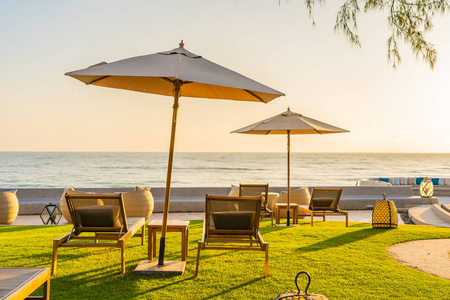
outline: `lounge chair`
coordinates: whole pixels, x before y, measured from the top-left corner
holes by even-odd
[[[342,192],[342,188],[313,188],[311,196],[311,200],[308,208],[302,207],[304,206],[299,206],[299,215],[311,215],[311,226],[313,226],[313,222],[314,216],[322,216],[325,222],[325,216],[336,215],[344,215],[346,219],[346,227],[348,227],[348,211],[340,210],[338,206]]]
[[[144,245],[145,233],[145,218],[140,218],[131,226],[128,225],[123,198],[122,194],[97,194],[93,195],[85,194],[73,195],[66,193],[65,196],[70,214],[73,221],[73,228],[71,232],[58,239],[53,240],[52,268],[51,273],[56,274],[57,254],[58,247],[116,247],[121,249],[121,273],[125,274],[125,244],[132,236],[141,237],[141,244]],[[80,239],[84,241],[79,243],[71,241]],[[137,233],[139,229],[142,229],[142,233]]]
[[[259,224],[262,199],[254,197],[236,197],[214,196],[206,195],[206,207],[202,238],[198,243],[196,270],[195,276],[198,275],[200,255],[200,250],[238,250],[261,251],[265,251],[265,277],[268,277],[268,244],[263,239],[259,231]]]
[[[268,198],[269,194],[268,193],[269,185],[267,184],[240,184],[239,187],[239,197],[258,197],[263,196],[263,198],[261,210],[261,218],[268,217],[272,218],[271,219],[271,226],[273,226],[273,211],[269,208],[268,203]]]

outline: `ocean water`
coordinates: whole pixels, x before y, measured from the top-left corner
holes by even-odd
[[[136,185],[158,187],[165,187],[167,167],[167,153],[148,153],[56,152],[0,152],[0,188],[18,188],[105,187],[132,187]],[[333,186],[354,185],[358,179],[373,177],[450,177],[450,153],[441,154],[333,153],[291,153],[291,186]],[[232,184],[266,182],[273,186],[286,186],[287,178],[287,158],[285,153],[175,153],[172,180],[172,187],[226,187]]]

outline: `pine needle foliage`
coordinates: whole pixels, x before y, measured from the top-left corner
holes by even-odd
[[[443,15],[448,12],[450,7],[449,0],[348,0],[344,0],[337,14],[334,31],[343,34],[349,41],[353,45],[360,47],[361,43],[358,35],[357,18],[360,8],[360,2],[364,8],[364,12],[371,10],[384,11],[387,15],[387,22],[388,26],[391,31],[387,41],[387,59],[394,69],[401,63],[401,57],[398,46],[400,41],[410,46],[412,52],[416,57],[420,57],[433,69],[437,59],[437,53],[434,45],[426,40],[424,34],[433,28],[432,18],[437,14]],[[323,2],[326,0],[305,0],[308,11],[314,25],[315,23],[312,12],[314,6],[316,2]]]

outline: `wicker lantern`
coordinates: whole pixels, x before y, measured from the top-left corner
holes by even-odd
[[[60,210],[57,206],[57,205],[53,203],[48,203],[44,208],[40,215],[40,217],[44,225],[48,225],[49,223],[52,225],[57,225],[59,222],[61,218],[62,214]]]
[[[420,195],[421,197],[430,198],[432,197],[434,192],[434,188],[433,184],[431,180],[423,180],[420,185]]]
[[[297,289],[297,291],[293,291],[293,290],[281,293],[274,299],[277,300],[302,300],[300,299],[309,300],[327,300],[328,298],[323,295],[317,294],[308,293],[308,288],[311,282],[311,278],[308,272],[302,271],[297,274],[295,278],[295,282]],[[308,282],[304,292],[300,291],[300,289],[297,281],[300,274],[305,274],[308,278]]]
[[[383,194],[383,200],[377,201],[373,210],[372,219],[372,224],[373,228],[398,228],[398,219],[397,210],[394,202],[386,199],[386,194]]]

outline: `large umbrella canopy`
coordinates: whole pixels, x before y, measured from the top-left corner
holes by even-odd
[[[171,136],[168,163],[162,230],[158,265],[164,265],[165,241],[170,198],[170,192],[175,136],[177,115],[179,104],[179,96],[190,97],[254,101],[266,103],[284,94],[233,71],[214,63],[186,50],[182,41],[179,48],[163,52],[130,58],[110,63],[103,62],[88,68],[66,73],[68,75],[88,84],[170,96],[174,96]]]
[[[349,132],[349,131],[302,115],[298,113],[292,112],[288,107],[288,110],[275,116],[250,125],[232,132],[233,133],[260,134],[264,135],[273,134],[287,134],[287,190],[288,208],[290,204],[290,134],[325,134]],[[287,211],[287,225],[289,226],[290,219],[289,216],[289,208]]]
[[[181,84],[181,96],[188,97],[223,99],[250,101],[268,102],[284,94],[233,71],[212,62],[183,48],[184,44],[181,43],[179,48],[164,52],[130,58],[110,63],[103,62],[85,69],[65,73],[70,76],[88,84],[170,96],[174,95],[173,89],[174,81],[178,80]]]

